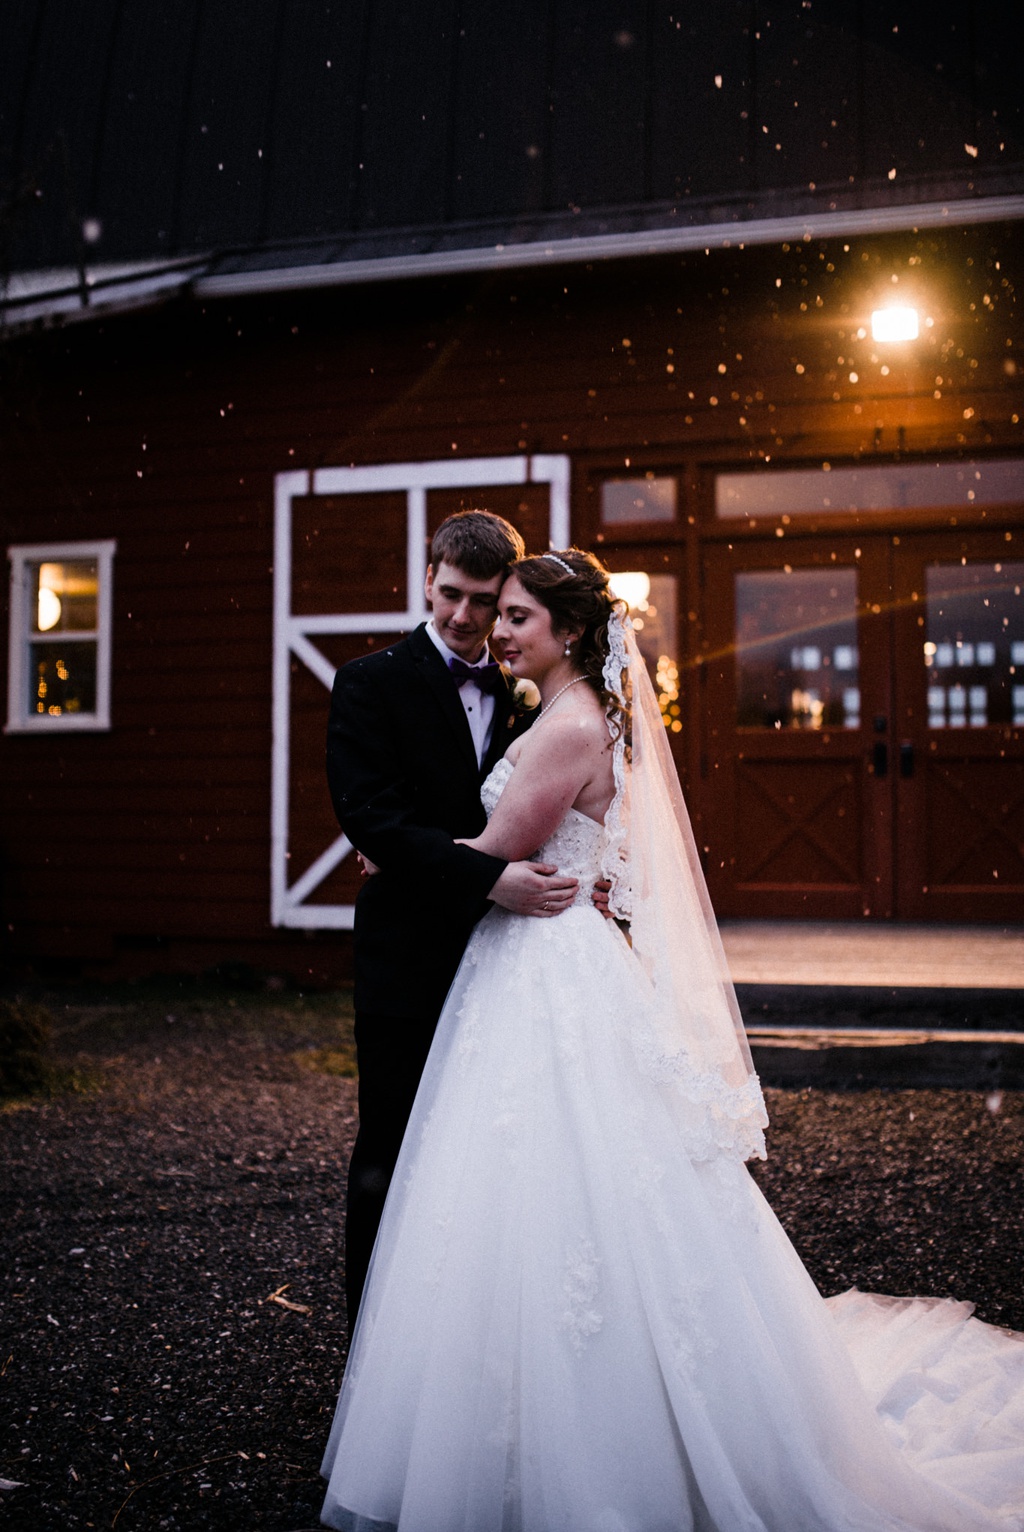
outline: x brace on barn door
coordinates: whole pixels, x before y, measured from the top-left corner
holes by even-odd
[[[327,635],[405,633],[427,617],[423,588],[427,558],[427,495],[430,490],[491,487],[521,484],[548,484],[550,546],[565,547],[570,541],[569,458],[564,455],[524,456],[447,460],[284,472],[275,476],[272,798],[271,813],[271,924],[310,929],[351,929],[354,918],[354,905],[305,902],[353,848],[345,836],[340,834],[293,882],[289,884],[289,793],[291,750],[291,657],[300,660],[330,692],[336,669],[315,644],[316,638]],[[292,504],[297,497],[360,495],[389,492],[406,494],[407,582],[406,611],[295,614],[292,609]]]

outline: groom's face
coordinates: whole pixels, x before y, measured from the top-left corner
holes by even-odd
[[[477,660],[496,621],[498,593],[504,580],[500,573],[488,580],[479,580],[442,560],[436,568],[428,566],[425,584],[426,601],[431,605],[434,627],[451,652],[468,662]]]

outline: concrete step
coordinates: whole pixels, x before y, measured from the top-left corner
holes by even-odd
[[[887,986],[739,984],[737,993],[756,1067],[765,1086],[846,1089],[886,1086],[905,1088],[1024,1089],[1024,991],[1004,989],[910,988]]]
[[[906,1030],[939,1030],[1024,1032],[1024,988],[905,987],[888,985],[736,983],[736,990],[746,1028],[790,1026],[844,1028],[892,1028]]]

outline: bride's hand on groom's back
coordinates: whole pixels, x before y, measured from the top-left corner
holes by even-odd
[[[522,861],[509,863],[489,893],[489,900],[517,914],[544,918],[557,915],[572,904],[578,890],[578,880],[561,876],[554,865]]]

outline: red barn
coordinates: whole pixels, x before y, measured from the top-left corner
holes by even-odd
[[[741,1],[714,7],[539,3],[518,10],[389,4],[311,8],[300,30],[280,0],[240,6],[108,4],[66,17],[39,0],[7,16],[3,79],[2,514],[10,571],[0,862],[5,949],[16,966],[113,972],[237,962],[321,980],[346,973],[355,874],[322,781],[326,690],[336,665],[419,621],[428,532],[452,508],[482,503],[511,516],[532,548],[575,541],[601,552],[633,603],[721,914],[1004,922],[1024,919],[1024,394],[1018,290],[1024,278],[1024,128],[1015,73],[1024,18],[1010,3],[814,7]]]

